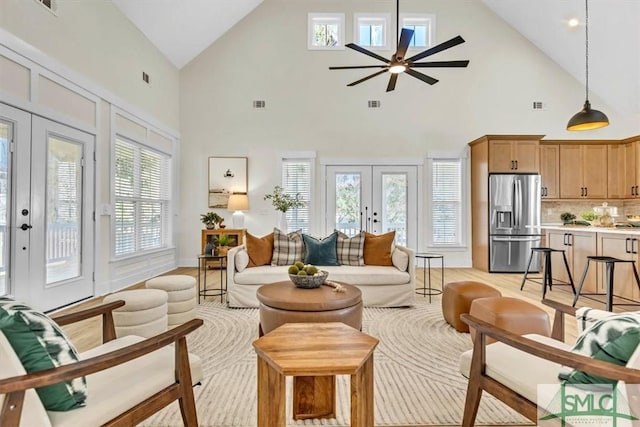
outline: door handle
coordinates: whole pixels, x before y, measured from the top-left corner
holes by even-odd
[[[637,184],[635,187],[635,195],[637,196],[639,195],[638,193],[639,187]]]
[[[631,195],[633,196],[637,195],[635,193],[635,186],[631,186]]]
[[[584,189],[585,191],[585,195],[584,193],[585,197],[588,196],[588,187],[585,187]]]
[[[25,231],[32,228],[32,226],[27,224],[22,224],[19,228]]]
[[[631,240],[631,238],[625,238],[625,253],[631,253],[630,249],[629,248],[629,244]]]
[[[563,245],[567,246],[568,245],[567,236],[568,236],[567,233],[564,233],[563,236]]]
[[[632,239],[631,240],[631,253],[633,254],[637,254],[637,240],[639,239],[634,238]]]
[[[568,233],[567,236],[567,246],[572,246],[572,234]]]
[[[518,160],[515,160],[515,170],[519,169],[518,168]]]

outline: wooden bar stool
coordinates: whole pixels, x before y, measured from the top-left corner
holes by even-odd
[[[578,290],[574,297],[573,306],[575,306],[580,296],[584,296],[588,298],[592,296],[602,295],[606,296],[606,310],[611,312],[614,305],[626,305],[630,306],[635,305],[640,305],[639,303],[621,303],[613,304],[613,289],[615,264],[620,263],[631,263],[637,286],[640,290],[640,278],[637,271],[634,260],[625,260],[617,258],[605,256],[587,256],[587,263],[578,286]],[[582,293],[582,289],[586,278],[589,267],[591,262],[605,263],[606,293]],[[617,297],[625,300],[632,301],[627,298],[621,297]],[[590,298],[596,300],[598,299],[592,298]]]
[[[566,256],[565,250],[549,248],[547,247],[537,247],[531,249],[529,260],[522,281],[520,290],[522,291],[527,280],[537,283],[542,284],[543,290],[543,300],[546,296],[547,286],[551,291],[553,285],[560,286],[570,286],[575,297],[576,291],[571,273]],[[555,252],[561,252],[569,281],[567,282],[557,280],[553,282],[551,254]],[[535,253],[539,253],[543,254],[544,264],[542,277],[528,278],[529,272]]]

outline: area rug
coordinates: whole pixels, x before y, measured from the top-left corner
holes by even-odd
[[[458,355],[472,347],[468,334],[459,334],[442,319],[439,299],[431,303],[420,300],[414,308],[364,308],[363,332],[379,338],[380,342],[374,354],[375,426],[437,425],[461,425],[467,381],[458,371]],[[196,404],[200,426],[219,427],[255,427],[257,418],[256,395],[256,356],[251,344],[257,338],[258,309],[229,309],[218,303],[203,303],[198,308],[198,316],[204,320],[204,325],[188,337],[189,350],[203,358],[204,381],[195,390]],[[476,424],[528,424],[527,420],[486,393],[481,401]],[[337,390],[337,418],[326,420],[287,421],[290,426],[305,425],[349,426],[350,415],[349,376],[339,376]],[[144,426],[181,426],[182,422],[176,402],[145,421]],[[291,418],[291,408],[287,406],[287,413]],[[291,392],[291,380],[286,391]]]

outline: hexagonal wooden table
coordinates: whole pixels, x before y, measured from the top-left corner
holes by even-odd
[[[322,377],[340,375],[351,375],[351,427],[372,427],[374,423],[373,382],[373,352],[379,340],[342,323],[288,323],[279,327],[252,343],[257,354],[258,374],[258,427],[282,427],[286,426],[285,407],[285,376]],[[304,412],[315,413],[330,408],[331,416],[335,418],[335,387],[321,390],[311,388],[311,392],[300,389],[301,396],[294,396],[294,414],[297,407]]]

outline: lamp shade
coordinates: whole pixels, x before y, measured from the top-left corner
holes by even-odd
[[[229,197],[228,202],[227,209],[231,211],[239,211],[248,210],[249,208],[248,196],[245,194],[233,194]]]
[[[583,109],[572,117],[567,124],[567,130],[571,131],[590,130],[604,127],[609,125],[608,117],[600,111],[591,109],[590,101],[586,100]]]

